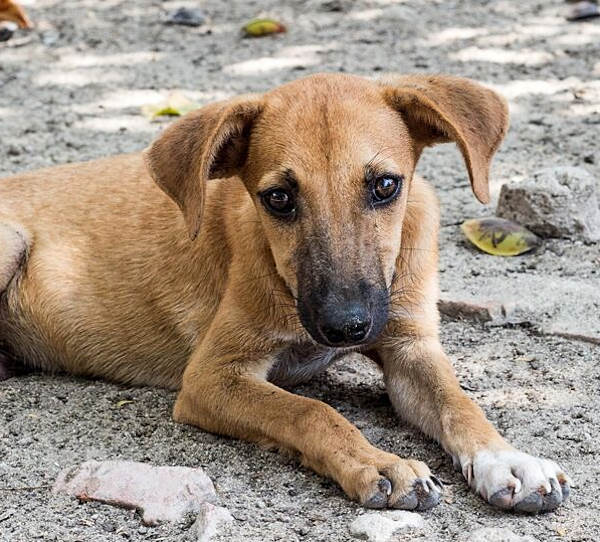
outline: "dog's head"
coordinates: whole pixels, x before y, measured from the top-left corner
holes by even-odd
[[[451,141],[457,144],[465,161],[474,193],[481,202],[488,202],[488,173],[491,159],[506,132],[508,120],[506,104],[496,93],[466,79],[446,76],[393,76],[377,81],[347,75],[319,74],[286,84],[262,95],[251,95],[209,105],[173,124],[145,153],[149,168],[158,185],[181,207],[191,236],[195,237],[201,225],[205,181],[239,174],[254,202],[278,271],[296,300],[301,323],[317,342],[332,346],[347,346],[372,342],[387,323],[391,283],[401,244],[402,225],[416,162],[425,146]]]

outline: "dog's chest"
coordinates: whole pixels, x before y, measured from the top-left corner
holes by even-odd
[[[278,355],[275,363],[271,368],[268,374],[268,380],[273,383],[282,386],[293,386],[305,382],[328,367],[331,363],[343,355],[338,349],[305,343],[306,344],[292,345],[284,350]]]

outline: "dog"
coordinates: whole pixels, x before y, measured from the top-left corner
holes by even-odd
[[[391,75],[375,80],[344,74],[315,74],[264,92],[209,104],[173,123],[143,152],[25,173],[0,180],[0,339],[6,356],[35,368],[100,378],[133,385],[161,386],[178,390],[173,419],[210,431],[297,453],[303,464],[336,481],[348,496],[368,508],[427,510],[440,502],[442,485],[423,462],[402,458],[372,446],[354,426],[323,402],[293,394],[285,389],[307,380],[345,354],[358,351],[380,365],[391,402],[400,416],[443,445],[474,491],[498,508],[533,513],[556,509],[570,494],[570,479],[556,463],[520,452],[505,441],[462,390],[439,341],[437,258],[438,204],[431,186],[413,172],[425,147],[444,142],[455,142],[464,158],[474,195],[482,202],[489,201],[488,178],[490,163],[508,128],[508,109],[498,94],[470,80],[451,76]]]
[[[20,6],[12,0],[0,0],[0,21],[9,21],[17,24],[19,28],[25,29],[29,29],[33,28],[33,25],[22,7]]]

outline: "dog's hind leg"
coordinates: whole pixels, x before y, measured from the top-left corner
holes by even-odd
[[[18,273],[25,263],[29,247],[28,236],[23,228],[15,225],[11,225],[0,222],[0,301],[12,281]],[[15,375],[14,363],[11,357],[2,350],[2,343],[0,339],[0,381]]]

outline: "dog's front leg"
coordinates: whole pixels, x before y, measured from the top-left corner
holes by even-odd
[[[175,421],[196,425],[206,430],[293,451],[300,454],[303,464],[337,481],[349,497],[370,508],[392,507],[423,510],[435,505],[440,499],[439,483],[431,474],[426,465],[418,461],[406,460],[373,447],[356,428],[332,408],[320,401],[296,395],[279,388],[265,380],[272,354],[264,353],[265,341],[253,339],[239,329],[222,328],[209,336],[193,356],[184,374],[183,384],[174,409]],[[237,346],[224,344],[228,338],[236,337],[242,351],[236,353]]]
[[[384,372],[387,389],[392,403],[401,416],[440,442],[446,451],[452,456],[455,466],[460,467],[470,486],[491,504],[502,508],[530,512],[548,511],[557,507],[569,494],[569,479],[559,466],[552,461],[531,456],[515,449],[504,440],[486,418],[483,412],[461,389],[454,371],[435,335],[415,332],[414,323],[401,326],[404,332],[412,328],[410,335],[396,339],[387,339],[377,352]]]

